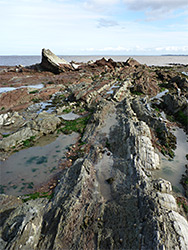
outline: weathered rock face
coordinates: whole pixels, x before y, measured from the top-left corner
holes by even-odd
[[[12,91],[4,93],[1,94],[0,99],[0,105],[3,109],[4,110],[14,108],[14,111],[16,106],[18,109],[25,108],[29,106],[30,103],[31,105],[31,100],[32,96],[28,94],[28,90],[25,88],[21,88],[23,89],[19,89]]]
[[[188,105],[187,98],[184,96],[175,95],[171,94],[168,94],[163,97],[163,101],[161,104],[161,106],[165,109],[168,114],[172,115],[180,122],[184,125],[186,131],[188,132]]]
[[[40,67],[44,69],[52,72],[56,74],[57,73],[62,73],[60,72],[68,71],[73,69],[71,65],[63,59],[61,59],[54,54],[49,50],[43,49],[42,52],[42,61],[40,65]]]
[[[24,123],[24,119],[23,118],[18,112],[14,112],[14,113],[9,112],[5,114],[1,114],[0,117],[0,125],[1,129],[3,127],[8,127],[6,126],[10,127],[11,125],[11,128],[15,126],[17,127],[21,127]]]
[[[165,248],[170,249],[176,248],[184,249],[188,248],[188,240],[187,236],[188,222],[178,212],[178,207],[174,198],[171,194],[171,183],[161,180],[152,182],[148,170],[155,169],[159,164],[159,158],[151,144],[151,137],[149,128],[145,122],[139,121],[130,104],[132,100],[127,97],[122,103],[114,104],[104,101],[97,109],[83,137],[92,147],[88,155],[82,159],[78,159],[71,168],[65,170],[62,178],[55,191],[54,198],[49,203],[45,200],[30,201],[15,208],[4,222],[1,229],[2,245],[9,249],[18,249],[21,245],[23,249],[120,249],[156,249]],[[110,183],[105,181],[111,179]]]
[[[84,108],[91,112],[91,117],[82,136],[81,140],[84,151],[72,160],[73,164],[63,168],[61,177],[55,190],[53,198],[49,200],[45,198],[28,201],[24,204],[18,199],[4,195],[0,196],[0,212],[3,217],[0,227],[0,249],[31,249],[35,250],[88,249],[188,249],[188,224],[173,195],[171,183],[162,179],[152,179],[152,171],[160,167],[160,160],[159,153],[154,143],[154,131],[160,128],[162,132],[160,135],[166,144],[169,134],[168,126],[152,107],[150,97],[136,96],[131,89],[142,85],[147,87],[142,92],[153,96],[160,87],[157,82],[163,76],[170,81],[172,77],[157,73],[146,66],[138,63],[131,59],[124,63],[117,64],[111,60],[101,59],[95,63],[83,65],[76,71],[69,73],[63,73],[54,77],[55,84],[61,84],[64,92],[60,92],[55,98],[51,98],[52,102],[60,101],[60,106],[51,114],[44,112],[35,115],[33,106],[27,109],[26,124],[22,123],[22,117],[17,114],[4,114],[0,116],[2,127],[20,124],[20,128],[12,134],[2,139],[0,143],[2,150],[8,150],[17,143],[21,144],[31,136],[38,137],[53,132],[60,125],[61,121],[57,116],[63,112],[67,107],[72,110]],[[146,86],[141,80],[148,78]],[[172,95],[177,97],[177,93],[172,92]]]
[[[55,131],[60,123],[62,122],[59,118],[52,114],[48,114],[48,113],[44,111],[29,121],[28,121],[24,127],[22,123],[23,127],[17,131],[17,129],[15,132],[11,134],[7,137],[2,138],[0,142],[0,148],[1,152],[0,157],[3,158],[4,152],[8,151],[12,152],[11,151],[12,148],[16,148],[22,146],[26,140],[30,140],[32,137],[33,139],[32,140],[36,140],[42,136],[50,133]],[[14,118],[15,116],[13,113],[12,117]],[[13,120],[14,119],[10,120],[13,121]]]
[[[163,97],[164,104],[167,109],[170,113],[174,114],[181,110],[187,110],[188,106],[187,99],[185,97],[181,97],[169,94],[168,94]]]
[[[186,166],[185,174],[183,174],[181,181],[182,184],[185,190],[185,195],[188,199],[188,164],[186,164],[185,168]],[[188,204],[188,201],[187,202]]]
[[[179,89],[180,87],[181,91],[187,93],[188,91],[188,79],[187,79],[184,77],[176,76],[172,78],[170,82],[171,83],[176,83]]]
[[[109,69],[113,70],[117,65],[117,63],[111,59],[106,60],[104,57],[101,59],[96,61],[94,64],[100,67],[102,66],[105,67],[109,67]]]
[[[141,66],[141,64],[134,59],[132,58],[131,58],[127,59],[127,61],[125,63],[126,66],[135,67]]]

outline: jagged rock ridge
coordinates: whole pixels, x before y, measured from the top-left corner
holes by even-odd
[[[54,192],[54,197],[49,201],[44,198],[22,203],[18,198],[1,195],[1,214],[3,218],[0,229],[1,241],[1,249],[51,249],[55,250],[64,249],[180,249],[188,249],[188,223],[172,194],[172,184],[162,179],[154,180],[151,171],[160,167],[160,160],[158,148],[154,147],[152,129],[162,128],[164,144],[166,144],[169,136],[168,126],[162,118],[157,116],[155,110],[150,107],[151,102],[150,97],[155,95],[159,88],[157,81],[157,73],[131,59],[124,63],[119,63],[103,59],[91,64],[81,65],[77,72],[61,73],[56,79],[58,83],[64,83],[64,96],[62,100],[64,105],[75,106],[80,102],[92,111],[91,117],[82,136],[82,141],[88,150],[74,161],[72,166],[65,168]],[[42,113],[34,117],[24,128],[34,129],[35,133],[47,133],[55,130],[60,120],[52,114]],[[134,94],[138,86],[142,86],[143,93],[151,96],[140,96]],[[2,122],[11,122],[11,114]],[[59,113],[64,107],[60,106],[55,114]],[[50,123],[54,119],[52,124],[53,130],[49,131]],[[9,141],[5,137],[2,142]],[[151,82],[148,77],[154,77]],[[172,89],[172,94],[177,91]],[[17,114],[17,119],[22,120]],[[45,121],[49,119],[49,124]]]

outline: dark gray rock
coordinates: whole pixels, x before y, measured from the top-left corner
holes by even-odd
[[[174,114],[181,110],[185,110],[186,108],[188,111],[188,105],[186,97],[182,96],[172,95],[173,94],[168,94],[164,96],[163,97],[163,104],[166,109],[169,113]]]
[[[161,180],[154,183],[148,175],[148,169],[155,169],[159,164],[159,158],[151,143],[151,134],[148,126],[144,121],[139,121],[131,106],[131,98],[126,97],[124,101],[118,104],[105,101],[99,105],[93,116],[93,122],[90,122],[83,137],[86,142],[92,145],[88,154],[82,159],[78,159],[71,167],[64,170],[63,175],[55,191],[54,197],[48,202],[44,199],[29,202],[18,206],[6,219],[1,230],[1,241],[6,249],[53,249],[152,249],[186,249],[188,245],[188,239],[187,235],[188,223],[184,217],[178,213],[178,207],[174,198],[171,193],[171,185]],[[113,182],[109,185],[106,180],[113,176]]]

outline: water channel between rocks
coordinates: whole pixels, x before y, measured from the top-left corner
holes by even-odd
[[[188,138],[186,134],[183,130],[183,129],[176,127],[174,131],[172,131],[175,136],[176,136],[177,140],[177,146],[175,152],[174,150],[175,156],[171,161],[168,157],[161,156],[161,169],[153,172],[154,178],[162,178],[167,180],[171,182],[173,189],[174,192],[183,194],[184,192],[182,185],[180,183],[182,176],[185,172],[185,165],[187,162],[186,157],[185,157],[188,152],[188,142],[187,140]]]
[[[73,133],[69,135],[60,135],[57,137],[54,135],[50,135],[42,137],[34,146],[20,151],[13,154],[5,161],[0,161],[0,192],[6,194],[19,196],[20,195],[31,193],[38,186],[48,181],[59,171],[58,167],[58,163],[61,159],[65,158],[65,153],[68,147],[76,142],[78,134],[77,133]]]
[[[44,87],[44,85],[42,84],[37,84],[35,85],[30,85],[18,87],[0,87],[0,94],[3,93],[11,91],[22,88],[29,88],[40,89]]]
[[[95,194],[101,194],[105,200],[110,200],[112,199],[111,194],[111,188],[108,182],[109,181],[111,177],[113,180],[113,166],[114,162],[112,153],[106,148],[105,147],[105,152],[104,152],[102,157],[95,166],[96,175],[97,177],[97,181],[95,184]],[[107,137],[109,140],[109,134],[111,130],[113,130],[118,123],[117,119],[116,118],[116,113],[114,112],[107,117],[105,121],[105,125],[101,128],[100,133]]]

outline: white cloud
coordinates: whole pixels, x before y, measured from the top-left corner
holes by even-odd
[[[155,48],[156,51],[160,51],[173,52],[179,52],[177,51],[181,52],[179,51],[184,52],[188,52],[188,46],[167,46],[165,47],[159,47]]]
[[[120,52],[122,53],[126,52],[137,51],[139,52],[144,51],[148,51],[152,50],[149,48],[145,48],[138,45],[134,46],[130,46],[126,47],[122,46],[112,47],[108,46],[110,47],[96,48],[98,49],[94,48],[88,48],[81,50],[83,51],[98,52],[118,52],[116,53]]]
[[[110,4],[111,5],[116,4],[120,1],[118,0],[88,0],[90,1],[86,1],[94,4],[103,5]]]
[[[147,17],[146,20],[149,21],[166,18],[167,16],[171,14],[171,17],[173,17],[172,14],[174,14],[174,11],[180,9],[188,9],[188,0],[138,0],[123,0],[123,2],[128,9],[135,11],[144,11]]]
[[[89,1],[85,1],[83,5],[84,7],[85,8],[89,10],[100,11],[105,11],[109,9],[113,6],[121,2],[119,1],[121,0],[87,0]]]
[[[98,49],[98,51],[105,51],[103,52],[107,51],[111,51],[115,52],[122,51],[122,52],[125,51],[127,52],[131,50],[130,48],[127,48],[120,46],[116,47],[106,47]]]
[[[188,46],[171,46],[155,47],[143,46],[137,45],[133,46],[129,45],[126,47],[127,46],[123,46],[111,47],[113,46],[99,48],[95,48],[93,47],[80,50],[87,53],[88,52],[92,54],[98,54],[105,55],[103,54],[109,55],[111,54],[118,55],[122,54],[121,55],[125,54],[129,55],[134,54],[149,55],[172,54],[187,54],[188,52]]]
[[[119,25],[118,24],[116,21],[102,18],[100,18],[98,22],[99,22],[97,27],[100,28],[104,27],[107,28],[115,26]]]
[[[188,1],[186,0],[138,0],[123,0],[124,3],[128,5],[128,7],[134,10],[145,10],[149,8],[152,9],[160,9],[173,10],[175,9],[188,7]]]
[[[170,54],[173,51],[185,51],[187,54],[186,46],[188,43],[188,36],[187,27],[185,22],[168,22],[168,25],[158,25],[151,23],[130,21],[139,17],[137,12],[124,12],[125,8],[125,3],[122,7],[122,2],[129,3],[129,8],[133,8],[134,5],[143,3],[142,7],[144,11],[153,11],[153,13],[160,12],[160,8],[157,7],[148,9],[146,2],[151,6],[156,0],[150,0],[150,5],[148,0],[139,0],[139,2],[135,0],[78,0],[69,1],[65,0],[0,0],[1,41],[0,54],[38,54],[43,47],[50,48],[55,54],[90,54],[135,54],[133,53],[142,54],[162,53],[167,50]],[[83,8],[83,1],[86,4],[93,4],[93,8],[98,8],[102,11],[98,12],[89,9]],[[131,20],[126,17],[131,15]],[[115,12],[106,11],[107,9]],[[179,0],[181,4],[184,1]],[[118,5],[121,9],[116,8]],[[181,16],[180,20],[184,19]]]

